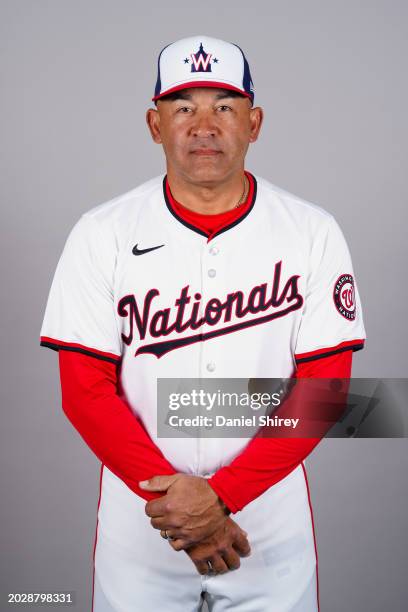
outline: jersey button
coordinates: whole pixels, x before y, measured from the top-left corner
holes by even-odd
[[[213,362],[209,362],[206,367],[209,372],[214,372],[216,368],[215,363]]]
[[[208,275],[210,278],[214,278],[216,275],[216,270],[214,269],[209,269],[208,271]]]
[[[219,252],[219,248],[216,246],[212,246],[209,251],[210,254],[214,256],[218,254]]]

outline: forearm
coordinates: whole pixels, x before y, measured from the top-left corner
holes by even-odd
[[[221,468],[207,481],[232,512],[236,512],[240,510],[272,486],[290,474],[313,450],[323,437],[322,436],[311,438],[307,437],[292,439],[288,438],[258,437],[253,438],[242,452],[227,466]],[[351,374],[352,352],[348,351],[340,354],[300,365],[296,373],[296,378],[326,378],[330,377],[343,378],[349,378]],[[302,391],[301,387],[295,387],[293,394],[300,396],[300,403],[302,399]]]
[[[149,437],[140,420],[133,414],[128,406],[117,394],[116,365],[82,354],[60,350],[59,355],[60,373],[63,409],[67,417],[96,456],[135,493],[147,501],[159,497],[160,493],[146,491],[141,489],[137,483],[158,474],[175,475],[176,471]]]
[[[227,466],[222,467],[207,481],[220,498],[233,513],[243,509],[246,505],[261,495],[268,489],[290,474],[313,450],[322,438],[289,439],[281,438],[261,438],[257,437],[250,442],[242,453]]]

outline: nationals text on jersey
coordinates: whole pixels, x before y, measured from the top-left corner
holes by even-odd
[[[150,289],[144,299],[142,315],[141,316],[135,295],[126,295],[118,301],[118,315],[129,318],[129,335],[122,334],[123,341],[129,346],[133,340],[135,321],[141,341],[145,338],[147,330],[152,338],[167,336],[174,332],[179,334],[188,329],[196,330],[206,324],[210,326],[217,325],[223,316],[223,322],[228,323],[233,316],[247,319],[241,322],[204,333],[200,333],[186,337],[146,344],[138,347],[135,356],[145,353],[153,354],[160,358],[169,351],[259,324],[266,323],[276,318],[286,316],[289,312],[299,309],[303,304],[303,299],[298,290],[299,275],[292,275],[280,291],[282,261],[275,263],[273,279],[270,286],[265,282],[252,288],[247,297],[241,290],[227,294],[224,301],[212,297],[203,308],[204,316],[199,316],[202,297],[200,293],[194,293],[194,301],[188,319],[184,321],[186,305],[190,304],[189,285],[183,287],[178,298],[174,302],[174,320],[170,323],[172,312],[171,307],[158,310],[151,315],[151,307],[154,299],[160,295],[159,289]],[[254,315],[271,309],[274,311],[264,316],[249,319],[246,315]],[[284,308],[280,308],[285,301],[288,305]]]

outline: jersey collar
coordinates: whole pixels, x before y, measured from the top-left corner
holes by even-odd
[[[200,228],[194,225],[185,219],[178,213],[176,204],[177,203],[172,196],[167,178],[167,174],[164,175],[162,184],[164,197],[166,205],[171,214],[184,226],[197,233],[208,238],[208,241],[237,225],[247,217],[253,208],[255,204],[257,192],[257,182],[255,176],[246,170],[245,172],[249,180],[249,190],[246,203],[244,204],[242,214],[234,218],[231,222],[224,225],[220,229],[208,236],[208,234]]]

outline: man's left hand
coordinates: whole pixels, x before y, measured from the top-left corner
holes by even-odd
[[[156,476],[147,481],[140,482],[139,486],[145,490],[159,492],[167,492],[164,496],[148,502],[145,507],[145,512],[151,519],[151,523],[154,528],[162,531],[162,534],[177,542],[179,550],[184,549],[207,538],[217,530],[227,518],[229,511],[204,477],[182,474],[176,474],[169,476]]]

